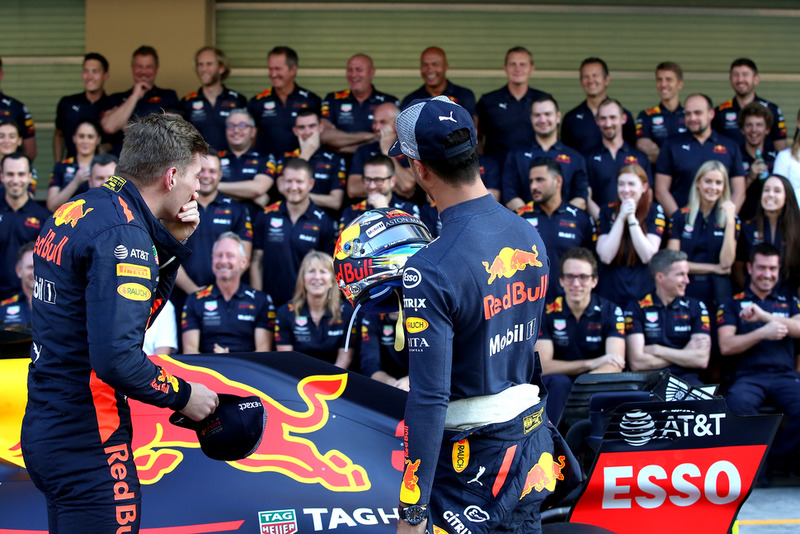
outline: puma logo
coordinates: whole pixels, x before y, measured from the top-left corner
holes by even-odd
[[[451,121],[455,123],[458,121],[453,118],[453,111],[451,111],[449,116],[439,116],[439,120],[442,121],[448,120]]]

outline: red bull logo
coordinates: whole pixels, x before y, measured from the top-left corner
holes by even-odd
[[[488,295],[483,298],[484,315],[486,320],[490,319],[497,314],[514,306],[528,302],[533,302],[545,296],[548,282],[548,275],[542,275],[539,280],[539,284],[535,288],[527,286],[522,281],[506,284],[506,292],[501,296]]]
[[[532,491],[541,492],[545,490],[552,492],[555,488],[557,480],[565,480],[562,471],[565,466],[565,456],[558,456],[558,462],[555,462],[552,455],[548,452],[543,452],[540,457],[539,460],[528,473],[523,488],[520,500]]]
[[[53,215],[56,227],[66,224],[70,224],[74,228],[79,220],[84,217],[95,208],[89,208],[84,211],[85,200],[81,199],[74,201],[65,203],[56,210]]]
[[[400,495],[400,501],[410,504],[416,504],[421,496],[421,492],[417,484],[419,479],[416,473],[418,470],[421,460],[419,459],[413,462],[406,460],[406,467],[404,472]]]
[[[491,263],[485,262],[481,262],[490,276],[487,283],[491,285],[496,279],[504,277],[510,279],[519,271],[525,270],[526,266],[541,267],[544,265],[538,260],[538,251],[536,245],[532,245],[532,252],[504,247]]]
[[[645,298],[639,301],[638,302],[640,308],[651,307],[653,306],[652,294],[647,294]]]
[[[41,235],[36,237],[33,253],[48,262],[52,262],[60,266],[62,253],[64,246],[70,239],[66,236],[62,236],[58,243],[53,243],[56,237],[56,233],[52,229],[48,229],[47,233],[43,238]]]

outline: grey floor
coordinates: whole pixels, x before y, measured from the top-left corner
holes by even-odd
[[[737,518],[739,534],[800,534],[800,485],[754,489],[743,506]],[[751,524],[750,521],[757,522],[760,524]],[[780,521],[790,521],[794,522],[781,523]]]

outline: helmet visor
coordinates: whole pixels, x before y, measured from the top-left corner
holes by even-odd
[[[427,243],[432,240],[431,236],[426,227],[421,224],[400,224],[392,227],[371,237],[368,242],[359,244],[353,255],[354,257],[363,256],[370,256],[393,247],[401,243]]]

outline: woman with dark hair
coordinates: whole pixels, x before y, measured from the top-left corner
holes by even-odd
[[[782,176],[773,174],[765,180],[762,191],[761,202],[757,209],[755,217],[742,225],[742,238],[738,240],[737,260],[734,266],[734,281],[740,288],[744,288],[747,281],[745,266],[749,257],[750,249],[761,242],[771,243],[780,251],[781,265],[781,277],[779,289],[788,295],[798,295],[800,284],[800,209],[789,180]]]
[[[690,282],[686,290],[686,295],[699,299],[711,310],[715,310],[722,301],[732,296],[730,275],[736,254],[736,244],[740,224],[735,212],[735,205],[731,199],[730,186],[726,167],[720,161],[708,160],[697,170],[689,195],[689,205],[672,214],[667,231],[667,249],[684,251],[688,257]]]
[[[67,158],[55,164],[50,179],[47,200],[47,207],[51,212],[55,210],[74,196],[88,190],[88,181],[91,171],[91,161],[97,153],[101,142],[102,132],[100,125],[96,120],[89,118],[80,119],[72,139],[76,149],[76,156]]]
[[[344,349],[349,323],[353,311],[351,305],[343,306],[341,295],[336,286],[332,256],[312,249],[304,258],[300,266],[293,299],[280,307],[277,312],[275,332],[275,342],[277,351],[297,351],[346,369],[351,362],[354,351],[352,345],[348,350]]]
[[[653,203],[648,192],[649,185],[647,173],[640,165],[628,165],[620,169],[617,178],[618,197],[616,201],[600,209],[599,228],[596,250],[601,262],[599,288],[600,295],[624,307],[629,303],[642,298],[654,290],[654,283],[647,267],[652,256],[659,250],[665,225],[664,211],[659,204]]]

